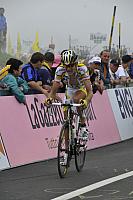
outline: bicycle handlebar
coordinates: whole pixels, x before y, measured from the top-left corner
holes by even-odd
[[[78,107],[82,106],[82,104],[70,103],[65,103],[57,102],[53,102],[52,105],[61,106],[69,106],[67,107],[71,106]]]

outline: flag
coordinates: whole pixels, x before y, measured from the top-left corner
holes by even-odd
[[[10,34],[8,34],[8,41],[7,52],[9,55],[13,55],[14,52],[13,51],[12,42],[11,41]]]
[[[39,35],[37,31],[36,33],[36,37],[34,42],[33,43],[32,48],[33,52],[39,52],[40,51],[39,42]]]
[[[18,31],[17,40],[17,48],[16,57],[19,59],[21,55],[22,48],[21,44],[20,33]]]

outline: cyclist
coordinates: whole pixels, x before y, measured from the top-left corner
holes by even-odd
[[[81,103],[83,104],[82,109],[80,107],[78,110],[80,117],[81,127],[80,134],[80,138],[81,136],[83,140],[87,140],[88,138],[88,131],[86,127],[85,121],[85,117],[83,114],[82,110],[85,109],[90,102],[92,98],[93,94],[90,79],[89,73],[87,67],[83,64],[79,64],[78,61],[78,57],[73,50],[63,50],[61,54],[61,65],[56,69],[54,82],[50,93],[49,94],[49,99],[48,97],[45,101],[46,105],[50,104],[50,102],[54,99],[56,99],[56,94],[59,88],[60,88],[61,82],[64,76],[67,76],[67,81],[66,94],[65,92],[66,99],[70,99],[71,100],[75,103]],[[64,119],[66,116],[66,108],[64,111]]]
[[[92,98],[93,94],[90,79],[89,73],[86,66],[83,64],[78,64],[78,57],[73,50],[63,50],[61,54],[61,64],[57,69],[55,73],[55,77],[53,85],[48,99],[45,100],[46,104],[48,103],[49,99],[49,98],[54,99],[56,99],[56,94],[60,86],[61,81],[63,78],[63,76],[67,75],[68,79],[68,83],[66,91],[66,99],[72,99],[74,103],[82,103],[83,105],[84,110],[90,102]],[[86,133],[85,117],[81,114],[80,118],[81,122],[81,131],[83,134]]]

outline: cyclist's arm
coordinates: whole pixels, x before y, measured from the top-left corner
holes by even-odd
[[[84,84],[87,92],[87,95],[85,99],[89,104],[93,96],[93,93],[91,83],[89,79],[85,79],[87,80],[84,80]]]
[[[63,67],[58,67],[56,70],[55,75],[55,79],[54,77],[53,83],[50,94],[49,93],[49,98],[56,99],[58,99],[60,102],[61,100],[56,93],[57,93],[58,90],[61,86],[62,75],[64,72],[64,71]]]
[[[49,94],[49,98],[56,99],[58,99],[56,97],[58,96],[56,94],[57,92],[60,87],[60,82],[56,81],[53,81],[53,85],[51,89],[51,92]]]

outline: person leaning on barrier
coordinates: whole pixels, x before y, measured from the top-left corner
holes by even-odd
[[[97,56],[94,57],[88,61],[88,65],[87,65],[89,72],[90,76],[90,80],[92,84],[93,92],[94,95],[97,91],[101,92],[99,93],[102,94],[104,89],[104,84],[101,78],[100,68],[101,62],[101,58]]]
[[[116,73],[120,64],[120,60],[118,59],[112,59],[110,62],[109,68],[110,78],[110,83],[112,88],[115,88],[117,84],[118,86],[120,84],[120,80],[118,76],[117,77]]]
[[[133,79],[133,56],[131,56],[132,59],[130,64],[129,67],[128,72],[131,79]]]
[[[9,67],[7,75],[1,79],[1,84],[5,84],[9,89],[9,90],[16,98],[20,103],[22,103],[26,104],[26,99],[24,93],[26,94],[27,93],[29,88],[27,82],[20,77],[19,77],[21,73],[21,67],[23,63],[21,62],[23,61],[14,58],[10,58],[6,63],[6,65],[10,65],[10,69]]]
[[[40,77],[38,73],[38,69],[40,69],[44,61],[44,55],[42,53],[38,52],[37,52],[33,54],[32,55],[29,63],[24,65],[22,68],[21,77],[28,82],[28,84],[32,90],[33,93],[43,93],[47,98],[48,96],[48,91],[42,87],[42,82]]]
[[[128,73],[128,68],[130,64],[132,59],[130,55],[124,55],[122,58],[122,65],[119,66],[118,69],[115,74],[116,74],[120,81],[120,83],[119,87],[128,86],[131,82],[132,84],[132,79],[130,77]]]
[[[44,62],[42,64],[41,68],[39,69],[38,70],[39,75],[42,81],[43,88],[47,89],[49,91],[51,90],[52,80],[54,79],[54,75],[52,73],[52,67],[54,60],[54,54],[51,52],[46,52],[44,55]]]
[[[110,86],[110,79],[109,68],[109,64],[110,54],[109,50],[104,50],[100,53],[101,61],[101,65],[100,69],[101,75],[101,79],[103,80],[104,86],[107,90]]]

